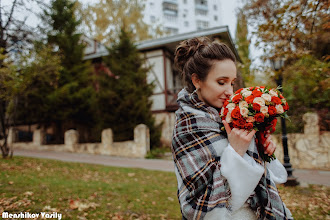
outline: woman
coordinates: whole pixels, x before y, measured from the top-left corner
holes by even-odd
[[[229,48],[224,44],[213,42],[206,38],[195,38],[181,42],[175,53],[175,62],[182,74],[186,87],[178,93],[179,108],[176,113],[176,122],[173,135],[172,150],[175,166],[175,171],[178,182],[178,197],[183,219],[242,219],[246,220],[253,219],[292,219],[291,214],[279,197],[275,184],[285,182],[287,177],[286,171],[279,161],[273,161],[265,167],[258,155],[254,139],[255,130],[249,131],[235,128],[231,130],[228,124],[220,119],[219,112],[224,103],[233,93],[233,85],[237,77],[236,72],[235,57]],[[271,155],[276,148],[269,135],[265,144],[266,148],[265,153]],[[220,130],[224,125],[226,132]]]

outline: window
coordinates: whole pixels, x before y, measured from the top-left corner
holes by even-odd
[[[165,27],[165,32],[166,32],[170,35],[178,34],[178,29],[176,28]]]
[[[187,4],[187,0],[182,1],[185,3],[183,4]]]
[[[187,21],[185,21],[184,24],[185,27],[189,27],[189,22]]]
[[[197,9],[196,8],[195,13],[196,15],[200,15],[207,16],[208,12],[207,10]]]
[[[218,17],[216,16],[214,16],[214,20],[217,21],[218,19]]]
[[[153,24],[156,20],[156,17],[152,15],[151,17],[150,15],[150,20]]]
[[[206,21],[197,20],[196,22],[197,26],[198,31],[199,30],[204,29],[209,27],[209,23]]]
[[[214,5],[214,10],[217,10],[217,5]]]

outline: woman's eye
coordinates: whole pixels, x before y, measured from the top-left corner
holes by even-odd
[[[231,86],[234,86],[235,84],[236,83],[231,83]]]
[[[223,85],[226,83],[223,81],[218,81],[218,84]]]

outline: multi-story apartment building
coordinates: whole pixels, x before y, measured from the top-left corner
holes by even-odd
[[[221,26],[223,25],[221,17],[221,0],[146,0],[145,3],[144,20],[147,24],[152,25],[159,24],[167,34],[171,35],[184,33],[204,29]]]

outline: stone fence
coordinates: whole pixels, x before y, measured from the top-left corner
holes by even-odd
[[[317,169],[330,170],[330,132],[326,132],[320,133],[319,122],[319,116],[315,113],[307,113],[302,117],[305,123],[304,128],[304,133],[293,133],[287,134],[288,140],[288,149],[290,158],[290,162],[293,168],[308,169]],[[274,141],[278,146],[275,153],[276,157],[283,163],[283,149],[282,144],[281,135],[274,135]]]
[[[150,140],[149,129],[145,124],[140,124],[135,127],[134,132],[134,140],[125,141],[121,142],[113,142],[113,134],[112,129],[106,129],[102,131],[101,139],[101,143],[78,143],[79,137],[79,133],[75,130],[69,130],[65,132],[64,139],[64,144],[58,145],[44,145],[44,133],[39,129],[33,132],[33,142],[16,142],[16,137],[14,129],[10,128],[8,136],[8,144],[12,146],[14,150],[15,148],[24,149],[47,150],[55,151],[66,152],[88,153],[94,154],[138,158],[144,158],[150,150]]]

